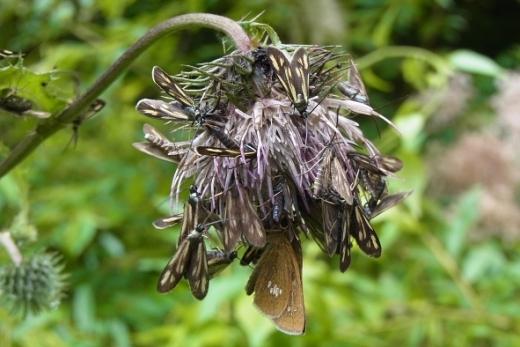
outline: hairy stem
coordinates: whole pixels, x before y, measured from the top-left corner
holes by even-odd
[[[251,41],[239,24],[225,17],[211,14],[199,13],[194,13],[174,17],[159,24],[150,30],[137,41],[120,56],[95,82],[88,90],[67,107],[55,116],[38,125],[35,130],[20,141],[0,165],[0,178],[14,168],[45,140],[61,128],[73,121],[81,111],[94,101],[138,56],[159,39],[175,30],[197,26],[206,27],[221,31],[230,37],[234,42],[236,47],[243,52],[251,49]]]
[[[3,231],[1,232],[0,233],[0,244],[4,247],[8,254],[11,259],[16,266],[19,266],[22,262],[23,259],[21,253],[13,240],[9,231]]]

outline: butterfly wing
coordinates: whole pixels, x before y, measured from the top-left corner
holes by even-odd
[[[303,285],[301,275],[301,265],[302,261],[301,248],[299,248],[299,253],[295,247],[291,247],[289,254],[290,262],[288,263],[291,279],[291,284],[288,305],[279,317],[273,318],[273,321],[276,325],[278,329],[287,334],[294,335],[300,335],[304,333],[305,329],[305,313],[303,289]],[[292,244],[300,247],[298,240]]]
[[[259,308],[262,313],[271,318],[280,317],[287,307],[291,291],[292,279],[290,269],[291,260],[287,258],[289,254],[287,250],[289,243],[285,237],[270,237],[269,244],[255,267],[247,286],[249,292],[251,288],[254,288],[254,303]]]

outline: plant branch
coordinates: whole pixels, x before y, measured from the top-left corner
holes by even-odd
[[[361,69],[366,68],[386,59],[393,58],[411,58],[423,61],[433,66],[438,71],[446,75],[450,73],[452,69],[447,61],[442,57],[428,50],[416,47],[404,46],[389,46],[380,48],[360,58],[356,59],[357,66]]]
[[[151,29],[122,54],[93,84],[87,91],[54,117],[48,119],[37,126],[35,130],[20,141],[0,164],[0,178],[15,167],[45,140],[61,128],[73,121],[81,111],[94,101],[138,56],[159,39],[175,30],[196,26],[207,27],[223,32],[233,40],[238,50],[247,51],[251,49],[251,41],[239,24],[228,18],[216,15],[203,13],[193,13],[174,17],[159,24]]]
[[[10,232],[6,230],[7,231],[4,231],[0,232],[0,244],[4,247],[8,254],[11,259],[16,266],[19,266],[22,262],[23,258],[21,253],[15,243],[11,236]]]

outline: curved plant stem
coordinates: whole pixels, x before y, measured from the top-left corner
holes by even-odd
[[[35,130],[20,141],[13,149],[4,161],[0,163],[0,178],[15,167],[46,139],[58,130],[73,121],[81,111],[95,100],[138,56],[159,39],[175,30],[197,26],[211,28],[223,32],[233,40],[236,48],[242,51],[247,51],[251,49],[251,41],[239,24],[228,18],[216,15],[203,13],[194,13],[174,17],[159,24],[150,30],[122,54],[95,82],[86,92],[58,114],[37,126]]]
[[[380,61],[390,58],[411,58],[421,60],[433,66],[438,71],[444,74],[448,74],[451,72],[451,68],[448,62],[442,57],[428,50],[416,47],[404,46],[389,46],[380,48],[360,58],[356,59],[357,66],[361,69],[368,67],[375,64]]]

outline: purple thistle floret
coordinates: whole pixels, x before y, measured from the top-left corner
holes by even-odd
[[[339,255],[341,271],[346,271],[350,264],[350,251],[353,238],[362,251],[371,256],[380,257],[381,246],[369,220],[401,201],[408,193],[387,194],[386,179],[402,168],[398,159],[380,154],[376,146],[367,139],[351,116],[357,115],[387,120],[370,106],[360,76],[351,59],[336,47],[284,45],[276,48],[261,47],[247,53],[237,51],[211,62],[197,65],[172,77],[156,66],[153,72],[154,81],[167,95],[164,100],[142,99],[136,108],[148,117],[164,120],[174,125],[174,130],[188,125],[195,129],[194,137],[188,141],[173,142],[149,125],[145,126],[145,142],[134,144],[138,149],[159,158],[177,163],[171,189],[171,200],[177,202],[189,181],[192,188],[182,216],[176,215],[161,219],[153,225],[163,228],[183,221],[178,250],[161,275],[158,287],[161,292],[171,290],[182,277],[187,277],[194,296],[200,299],[206,295],[209,280],[216,268],[233,262],[239,244],[247,245],[240,264],[257,264],[246,289],[249,295],[255,291],[255,304],[274,321],[278,328],[289,333],[302,333],[304,328],[304,316],[299,321],[295,312],[304,312],[302,288],[294,288],[301,280],[301,235],[310,236],[330,256]],[[211,229],[219,236],[222,250],[206,251],[204,237]],[[270,310],[283,294],[283,290],[294,293],[276,316]],[[274,273],[282,277],[269,279],[262,288],[263,276],[271,276],[266,267],[284,269]],[[280,261],[279,251],[289,258]],[[268,257],[278,260],[276,264],[270,264]],[[287,325],[287,321],[296,322],[296,326]]]

